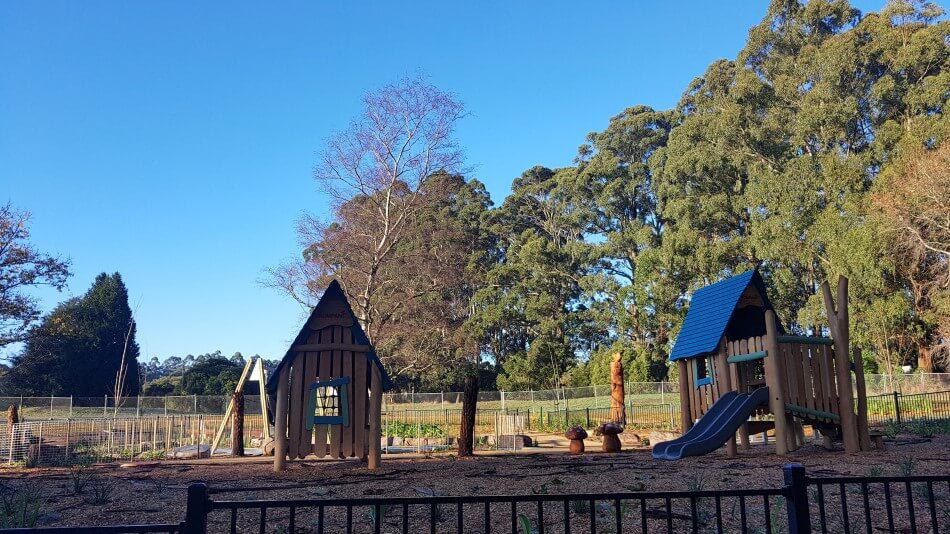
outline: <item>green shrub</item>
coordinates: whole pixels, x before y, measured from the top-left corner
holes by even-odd
[[[432,437],[441,438],[446,436],[446,432],[443,426],[431,423],[412,423],[401,421],[389,421],[386,426],[385,433],[387,437],[413,438],[424,437]]]

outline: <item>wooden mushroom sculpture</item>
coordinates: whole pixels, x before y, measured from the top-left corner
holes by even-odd
[[[602,445],[603,452],[611,453],[620,452],[621,448],[621,443],[617,434],[623,433],[623,427],[618,424],[610,422],[604,422],[595,431],[595,435],[602,436],[603,440]]]
[[[573,454],[582,454],[585,450],[584,439],[588,437],[587,433],[581,426],[575,426],[568,429],[565,433],[565,437],[570,440],[570,452]]]

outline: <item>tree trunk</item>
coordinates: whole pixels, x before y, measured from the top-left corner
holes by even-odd
[[[479,385],[477,375],[470,375],[466,377],[463,393],[462,417],[461,422],[458,449],[458,457],[472,456],[474,448],[474,432],[476,417],[476,408]]]
[[[921,344],[918,348],[918,356],[917,361],[918,367],[918,371],[922,373],[933,373],[933,358],[929,347],[925,346],[925,344]]]
[[[239,391],[235,391],[232,398],[234,406],[232,420],[232,456],[236,457],[240,457],[244,456],[244,397],[243,393]]]

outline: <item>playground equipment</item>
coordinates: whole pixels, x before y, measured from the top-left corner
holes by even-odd
[[[243,392],[245,384],[249,381],[258,383],[260,397],[261,413],[268,414],[267,396],[265,391],[266,375],[262,358],[258,357],[249,359],[244,367],[234,390],[235,393]],[[225,410],[225,414],[220,423],[211,444],[209,454],[213,455],[223,436],[232,416],[244,418],[243,412],[236,414],[235,398],[233,395]],[[264,424],[262,437],[265,449],[271,438],[269,425]],[[232,433],[232,450],[236,447],[234,435]]]
[[[832,338],[788,336],[777,319],[761,275],[752,270],[697,290],[670,357],[678,365],[683,437],[655,445],[652,456],[661,459],[677,459],[683,456],[706,454],[725,444],[728,457],[736,456],[736,432],[742,448],[749,448],[749,435],[774,429],[776,454],[785,454],[804,445],[803,423],[809,425],[822,435],[826,446],[836,439],[842,440],[846,453],[870,449],[862,359],[856,350],[851,362],[848,337],[847,278],[839,278],[837,310],[827,282],[822,287]]]
[[[378,468],[380,460],[381,421],[381,398],[384,391],[390,389],[391,382],[366,335],[360,326],[339,284],[334,280],[328,287],[278,366],[267,385],[268,393],[275,396],[275,471],[283,470],[287,458],[302,458],[311,454],[317,457],[345,458],[354,457],[367,461],[370,469]]]

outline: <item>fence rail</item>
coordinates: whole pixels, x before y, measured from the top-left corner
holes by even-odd
[[[16,405],[26,419],[71,419],[153,415],[224,414],[230,396],[220,395],[208,396],[190,395],[157,397],[149,396],[115,398],[110,396],[96,397],[44,397],[0,396],[0,408]],[[572,411],[587,408],[610,407],[610,385],[596,385],[552,390],[507,391],[483,391],[479,393],[479,403],[483,408],[506,411],[521,410]],[[896,391],[906,396],[914,394],[950,390],[950,373],[915,374],[893,375],[865,374],[868,395],[887,394]],[[462,394],[458,392],[415,393],[401,392],[383,395],[383,409],[408,410],[452,409],[461,407]],[[640,405],[660,405],[678,402],[678,384],[669,382],[627,382],[625,388],[627,402]],[[246,395],[247,413],[260,413],[259,396]]]
[[[908,533],[950,531],[950,475],[927,476],[818,478],[808,476],[802,464],[789,464],[783,467],[783,485],[771,488],[694,491],[633,492],[618,493],[444,496],[377,498],[256,500],[238,499],[215,499],[215,495],[239,493],[237,488],[209,488],[204,482],[189,485],[184,520],[178,525],[156,525],[154,531],[205,534],[209,532],[360,532],[501,532],[522,533],[615,532],[783,532],[796,533],[823,532],[848,532],[861,529]],[[106,532],[144,532],[142,525],[104,527]],[[37,529],[0,530],[0,533],[20,532],[36,534],[63,532],[63,529]]]
[[[10,427],[0,424],[0,463],[20,463],[31,466],[142,459],[148,460],[170,458],[175,447],[196,446],[206,454],[224,415],[173,414],[28,421]],[[394,404],[382,414],[383,451],[387,453],[440,450],[454,445],[461,427],[461,408],[398,409]],[[581,426],[591,429],[611,419],[608,407],[589,407],[574,409],[516,408],[504,410],[479,406],[476,414],[475,437],[478,448],[497,448],[516,439],[497,427],[501,416],[517,416],[524,431],[560,432],[571,426]],[[950,390],[935,393],[903,395],[896,393],[868,397],[869,422],[874,426],[950,420]],[[627,427],[632,429],[679,430],[678,404],[630,404],[626,407]],[[247,413],[245,417],[245,447],[249,450],[262,446],[264,421],[260,413]],[[221,448],[230,447],[230,425],[226,425]]]

